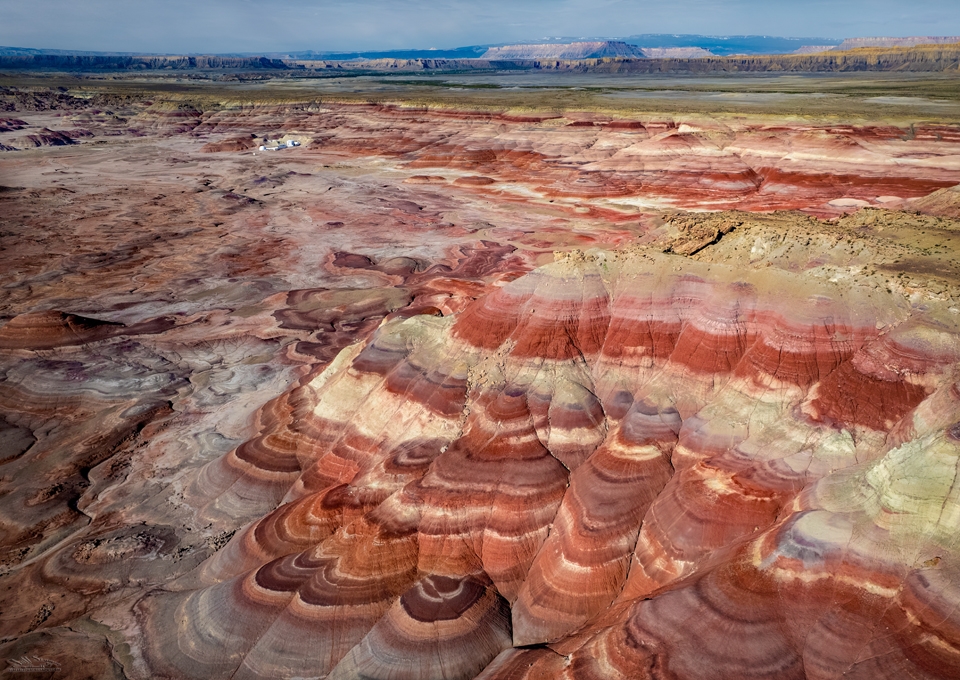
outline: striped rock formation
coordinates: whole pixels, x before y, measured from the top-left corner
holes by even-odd
[[[53,130],[76,143],[3,153],[9,186],[0,187],[0,565],[0,660],[40,657],[60,662],[58,677],[644,677],[953,677],[955,583],[956,309],[960,309],[958,129],[950,124],[908,124],[925,105],[884,104],[902,112],[884,124],[685,114],[498,112],[312,102],[243,102],[173,93],[82,95],[7,88],[0,96],[17,116],[0,123],[0,148]],[[301,140],[298,148],[266,155],[246,146],[266,140]],[[568,259],[538,270],[560,250],[637,251]]]
[[[235,513],[254,520],[198,569],[136,604],[143,668],[157,678],[678,678],[951,678],[960,675],[960,487],[955,484],[960,456],[960,342],[953,313],[932,303],[921,309],[896,293],[776,270],[751,271],[639,253],[572,254],[500,287],[455,315],[405,314],[387,318],[366,342],[346,347],[329,366],[261,411],[261,435],[203,468],[184,489],[201,518]]]
[[[291,116],[290,127],[314,131],[317,148],[354,157],[377,155],[395,159],[402,169],[418,173],[410,178],[416,182],[430,177],[512,198],[589,201],[598,207],[666,205],[679,208],[762,210],[800,209],[828,215],[856,205],[885,205],[892,200],[917,198],[956,184],[956,129],[945,125],[926,125],[908,129],[879,125],[829,125],[807,126],[746,124],[725,119],[615,119],[596,113],[533,115],[523,120],[508,115],[457,111],[413,110],[388,106],[332,105],[324,116]],[[241,123],[242,118],[230,112],[216,112],[204,120],[195,132],[220,134]],[[253,121],[262,112],[243,112]]]

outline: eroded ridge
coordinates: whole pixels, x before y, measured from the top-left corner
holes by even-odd
[[[367,342],[346,347],[327,368],[261,412],[263,434],[196,473],[186,493],[201,517],[234,511],[256,519],[197,570],[138,602],[137,635],[149,673],[162,677],[495,678],[951,678],[960,674],[957,464],[960,457],[960,350],[954,313],[932,302],[920,309],[899,295],[868,286],[837,285],[782,271],[753,272],[666,255],[572,254],[500,287],[453,316],[399,315],[385,320]]]

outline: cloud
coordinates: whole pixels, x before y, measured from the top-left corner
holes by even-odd
[[[640,33],[696,33],[714,35],[764,34],[769,35],[837,38],[870,35],[960,35],[960,4],[955,0],[919,0],[907,4],[899,0],[793,0],[789,3],[766,0],[491,0],[355,0],[349,1],[315,0],[0,0],[0,45],[92,50],[160,52],[212,52],[383,49],[449,47],[537,39],[546,36],[620,37]]]

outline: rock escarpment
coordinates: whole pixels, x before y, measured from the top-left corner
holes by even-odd
[[[149,595],[137,606],[145,664],[157,675],[187,677],[472,678],[563,677],[784,678],[949,678],[960,672],[956,528],[960,499],[954,482],[960,456],[957,323],[945,308],[911,309],[902,297],[867,287],[842,287],[783,272],[750,274],[673,257],[605,253],[594,258],[572,255],[516,280],[451,317],[414,316],[386,321],[366,343],[344,350],[330,367],[265,412],[266,434],[206,466],[188,486],[188,497],[211,518],[224,511],[261,517],[235,535],[224,549],[168,591]]]

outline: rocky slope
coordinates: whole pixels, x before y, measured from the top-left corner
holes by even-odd
[[[0,495],[0,659],[38,657],[56,662],[65,678],[798,678],[953,678],[960,672],[957,464],[960,454],[960,223],[956,221],[957,137],[952,126],[859,126],[762,120],[405,109],[391,106],[191,100],[173,95],[84,99],[71,93],[10,92],[1,143],[46,131],[89,130],[71,145],[23,148],[0,155]],[[251,144],[293,138],[303,146],[264,154]]]

